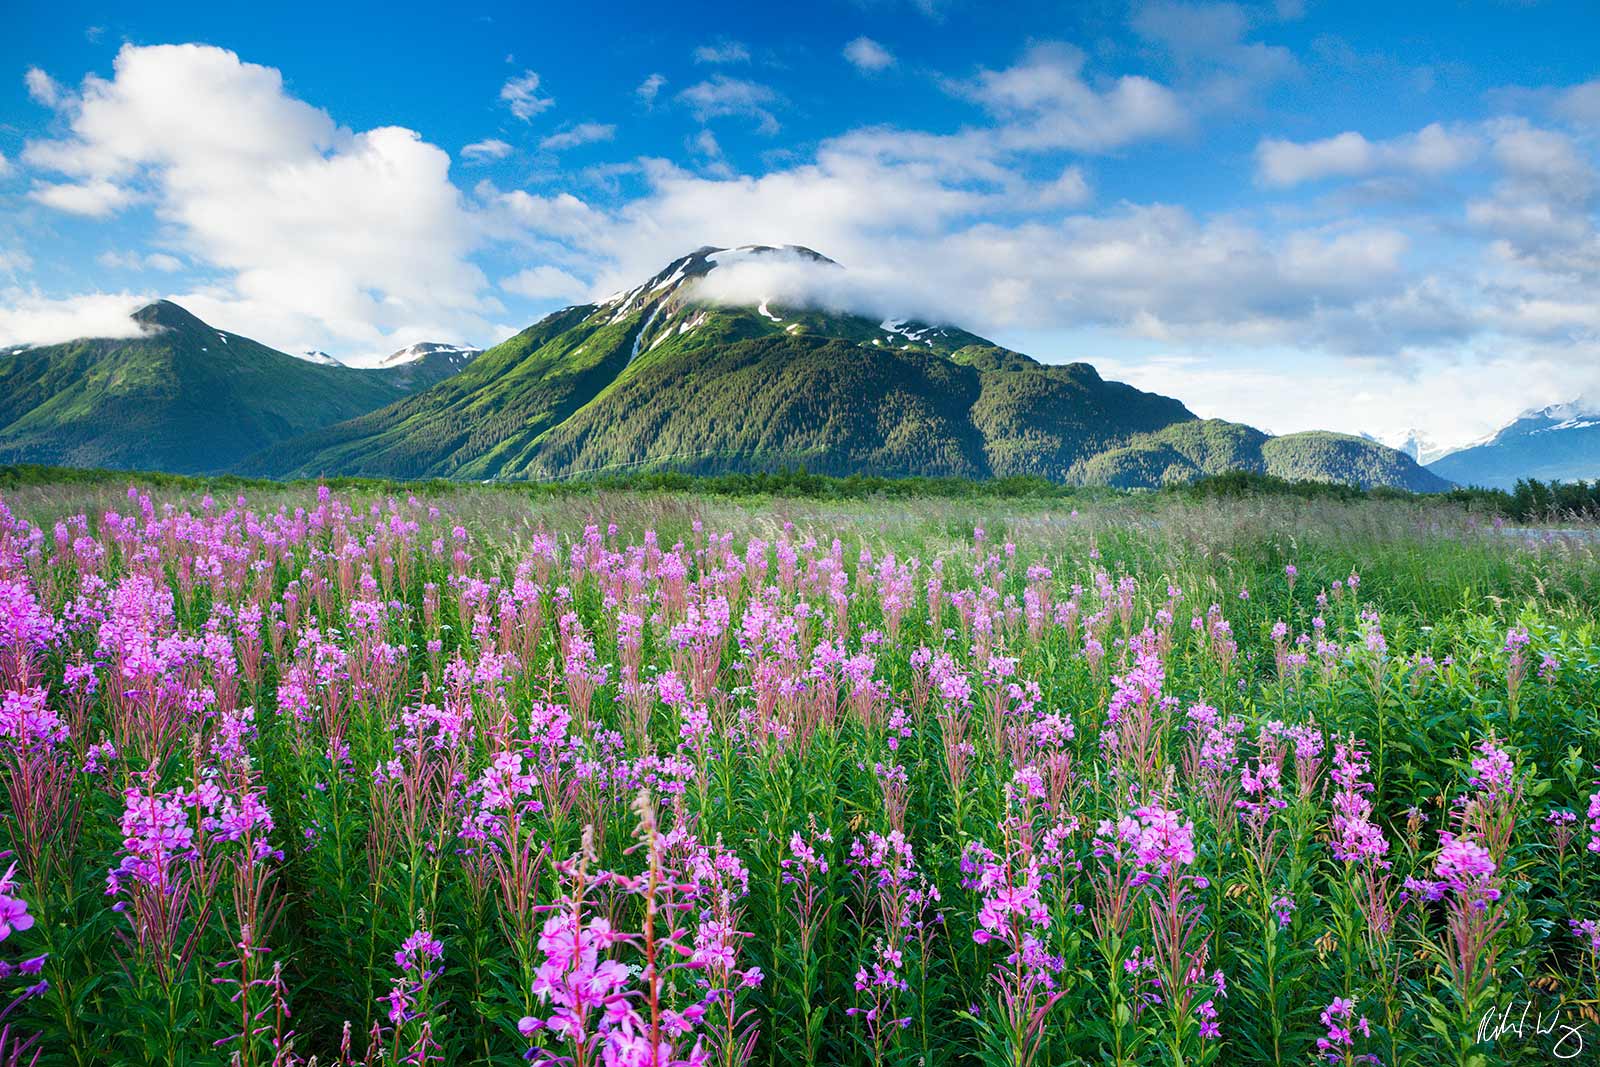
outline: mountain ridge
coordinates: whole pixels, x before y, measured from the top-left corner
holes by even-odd
[[[1581,396],[1573,400],[1524,411],[1487,438],[1456,451],[1428,465],[1428,469],[1455,482],[1510,490],[1518,480],[1529,478],[1545,481],[1583,481],[1600,479],[1600,398]]]
[[[312,362],[211,326],[170,300],[158,300],[136,310],[130,317],[142,327],[138,337],[84,338],[59,344],[19,347],[0,355],[0,461],[205,473],[230,471],[245,457],[286,438],[380,407],[406,395],[413,385],[392,371],[369,371]],[[434,383],[419,376],[416,389]]]
[[[731,249],[703,246],[601,302],[564,307],[480,356],[456,376],[404,400],[269,448],[245,462],[244,471],[282,476],[329,473],[486,479],[546,479],[623,469],[671,468],[706,473],[801,466],[818,473],[993,476],[1034,474],[1060,481],[1127,476],[1115,465],[1090,462],[1108,450],[1170,448],[1182,459],[1134,481],[1145,486],[1210,472],[1215,463],[1155,435],[1175,425],[1201,422],[1180,401],[1103,379],[1089,363],[1047,365],[955,326],[834,311],[768,297],[724,304],[704,297],[703,282],[716,270],[774,256],[820,270],[844,269],[809,247],[752,245]],[[1269,473],[1440,490],[1448,484],[1385,446],[1325,434],[1276,438],[1245,428],[1220,454]]]

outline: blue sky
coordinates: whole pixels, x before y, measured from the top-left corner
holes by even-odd
[[[1274,431],[1322,427],[1395,436],[1413,427],[1446,444],[1476,437],[1526,407],[1565,400],[1600,386],[1598,14],[1586,3],[1177,3],[992,4],[863,0],[809,5],[40,5],[13,12],[0,52],[0,345],[115,331],[136,301],[167,295],[216,324],[294,351],[314,347],[357,361],[420,339],[492,343],[558,306],[629,285],[698,244],[802,243],[849,267],[848,303],[874,313],[948,318],[1048,361],[1087,360],[1108,374],[1185,399],[1198,413],[1245,420]]]

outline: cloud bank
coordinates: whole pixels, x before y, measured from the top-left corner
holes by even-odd
[[[477,220],[449,175],[450,156],[409,129],[391,126],[357,132],[340,126],[325,112],[287,94],[278,70],[245,62],[231,51],[200,45],[128,47],[118,53],[110,80],[90,75],[70,99],[60,99],[69,131],[63,138],[28,142],[22,157],[31,169],[58,177],[35,184],[29,196],[56,210],[103,219],[137,204],[149,204],[176,247],[223,279],[205,290],[171,295],[199,314],[203,308],[222,309],[229,327],[293,349],[340,343],[377,348],[410,334],[479,335],[488,331],[487,278],[468,257],[484,240]],[[492,155],[501,149],[492,143],[477,147]]]
[[[1107,158],[1188,142],[1298,67],[1292,55],[1255,38],[1269,11],[1150,2],[1134,12],[1134,34],[1165,63],[1126,74],[1067,42],[1035,41],[1010,62],[925,77],[925,88],[963,105],[970,121],[936,131],[887,125],[857,127],[790,149],[778,116],[802,110],[769,84],[688,64],[689,84],[670,92],[666,73],[631,71],[618,90],[636,121],[693,123],[678,161],[613,149],[616,116],[553,124],[530,142],[549,154],[586,146],[611,158],[517,188],[478,178],[514,155],[510,141],[491,137],[460,149],[472,186],[453,182],[448,153],[401,126],[354,130],[286,91],[279,72],[210,46],[123,47],[109,76],[67,87],[42,70],[28,71],[25,87],[61,128],[9,161],[18,195],[40,212],[95,221],[152,217],[163,253],[182,258],[187,287],[167,294],[220,324],[285,348],[375,352],[420,339],[492,340],[544,307],[623,290],[698,245],[802,244],[848,265],[840,272],[801,262],[755,262],[714,272],[706,293],[719,301],[758,296],[894,318],[940,319],[987,333],[1043,357],[1109,359],[1130,375],[1171,374],[1173,391],[1234,398],[1247,419],[1255,394],[1269,413],[1300,387],[1289,373],[1270,391],[1260,377],[1261,360],[1323,361],[1377,387],[1351,396],[1348,429],[1398,430],[1429,379],[1484,383],[1512,411],[1600,385],[1600,243],[1594,83],[1531,91],[1495,118],[1432,123],[1384,137],[1349,128],[1307,138],[1259,137],[1238,162],[1238,181],[1257,190],[1252,211],[1203,211],[1154,197],[1122,199],[1103,175]],[[107,325],[120,294],[79,294],[55,307],[33,287],[6,290],[0,336],[21,341]],[[534,71],[507,80],[496,103],[528,121],[556,106]],[[860,70],[912,75],[875,41],[854,39],[843,55]],[[1461,415],[1422,405],[1437,438],[1482,431],[1478,408]],[[21,283],[39,257],[4,233],[0,267]],[[723,145],[752,132],[772,149],[746,173]],[[745,66],[730,41],[705,45],[704,64]],[[162,269],[150,253],[127,253],[114,269]],[[1509,363],[1537,369],[1501,382]]]

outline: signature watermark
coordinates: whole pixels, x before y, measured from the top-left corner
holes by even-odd
[[[1480,1019],[1476,1036],[1480,1043],[1494,1044],[1514,1039],[1518,1042],[1533,1042],[1543,1047],[1552,1060],[1571,1061],[1582,1057],[1588,1045],[1590,1023],[1571,1005],[1560,1003],[1552,1007],[1537,1005],[1533,1000],[1515,1000],[1489,1008]]]

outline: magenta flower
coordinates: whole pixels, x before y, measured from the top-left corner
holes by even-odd
[[[6,940],[12,933],[30,929],[34,924],[34,919],[28,912],[28,903],[15,894],[14,882],[16,866],[14,862],[0,879],[0,941]]]
[[[1134,847],[1137,862],[1143,867],[1153,869],[1153,873],[1162,876],[1167,875],[1175,865],[1184,867],[1194,864],[1196,857],[1193,821],[1182,822],[1178,813],[1153,804],[1136,809],[1133,814],[1139,821],[1139,835]]]
[[[1591,794],[1587,811],[1588,826],[1591,837],[1586,850],[1600,855],[1600,788],[1595,793]]]
[[[1500,890],[1491,883],[1496,870],[1496,864],[1487,849],[1464,837],[1444,834],[1441,851],[1435,863],[1434,871],[1449,891],[1459,897],[1477,897],[1493,900],[1499,899]]]
[[[1317,1040],[1317,1048],[1327,1062],[1336,1063],[1349,1060],[1355,1047],[1355,1038],[1358,1033],[1363,1037],[1371,1037],[1370,1024],[1366,1017],[1356,1015],[1357,1001],[1353,998],[1336,997],[1320,1014],[1320,1021],[1326,1029],[1326,1035]],[[1378,1057],[1369,1055],[1357,1058],[1353,1062],[1379,1063]]]

